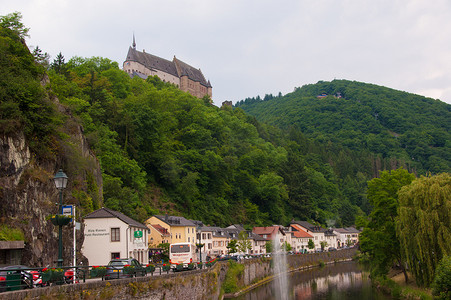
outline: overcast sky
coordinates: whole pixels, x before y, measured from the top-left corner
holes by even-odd
[[[226,100],[232,100],[234,104],[243,98],[293,92],[293,88],[323,80],[344,79],[377,84],[441,100],[451,104],[451,0],[277,0],[193,0],[189,1],[177,0],[110,0],[106,1],[94,0],[3,0],[0,6],[0,16],[17,11],[22,13],[24,25],[30,29],[30,38],[26,41],[31,48],[37,46],[51,55],[51,62],[60,51],[68,61],[73,56],[89,57],[100,56],[118,62],[121,68],[135,33],[137,49],[171,60],[174,56],[196,68],[200,68],[213,87],[213,100],[217,106]]]

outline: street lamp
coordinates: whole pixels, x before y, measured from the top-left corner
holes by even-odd
[[[62,216],[63,212],[62,209],[63,193],[63,189],[65,189],[67,185],[68,178],[66,174],[60,169],[55,175],[53,179],[55,184],[55,186],[59,191],[59,196],[58,217]],[[62,267],[63,265],[62,250],[62,228],[63,224],[60,223],[58,224],[59,228],[58,253],[58,258],[57,263],[58,267]]]

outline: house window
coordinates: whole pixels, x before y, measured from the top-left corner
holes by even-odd
[[[120,228],[111,228],[111,242],[120,242]]]
[[[111,259],[116,259],[120,258],[120,253],[118,252],[113,252],[115,253],[111,253]]]
[[[190,242],[190,237],[188,237],[188,242]]]

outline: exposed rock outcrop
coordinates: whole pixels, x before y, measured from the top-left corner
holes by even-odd
[[[101,205],[102,201],[102,182],[99,162],[90,149],[79,124],[63,106],[57,105],[60,111],[67,115],[66,121],[61,131],[65,133],[68,137],[57,142],[58,147],[49,158],[41,159],[37,157],[30,151],[23,133],[19,132],[14,136],[0,136],[0,223],[22,229],[25,235],[25,248],[23,254],[22,263],[32,266],[56,265],[57,256],[58,230],[48,219],[49,215],[57,213],[58,193],[52,180],[58,169],[62,168],[69,178],[68,185],[64,192],[64,203],[77,205],[77,221],[80,221],[80,216]],[[72,265],[73,229],[72,224],[63,228],[63,257],[65,265]],[[77,234],[77,261],[83,261],[80,251],[84,236],[82,228]]]

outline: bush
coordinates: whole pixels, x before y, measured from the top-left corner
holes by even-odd
[[[237,263],[231,260],[229,262],[229,268],[227,272],[225,280],[222,287],[225,293],[232,293],[238,291],[238,283],[244,271],[244,265],[240,264]]]
[[[18,241],[25,240],[24,234],[21,229],[13,228],[12,228],[5,224],[4,224],[0,226],[0,241]]]
[[[439,263],[435,272],[435,276],[434,280],[432,284],[432,294],[440,299],[451,299],[451,256],[444,256]]]

